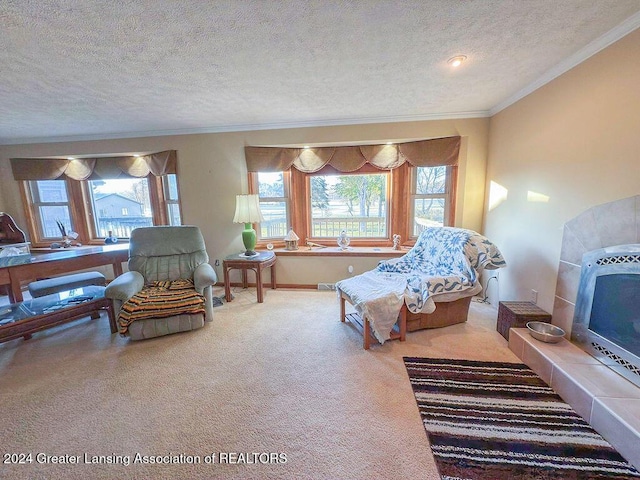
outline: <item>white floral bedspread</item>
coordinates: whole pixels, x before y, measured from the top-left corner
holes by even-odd
[[[496,269],[506,266],[505,261],[497,247],[485,237],[471,230],[449,227],[432,227],[424,230],[413,248],[402,257],[382,262],[373,270],[336,283],[336,289],[348,295],[360,316],[367,316],[375,336],[382,343],[389,339],[391,330],[396,322],[404,301],[412,313],[432,313],[436,308],[434,300],[440,298],[444,301],[450,301],[455,299],[477,294],[482,288],[479,282],[479,273],[484,269]]]

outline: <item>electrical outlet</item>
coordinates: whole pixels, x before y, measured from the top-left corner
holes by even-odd
[[[215,261],[214,266],[218,266],[220,265],[220,261],[219,259],[215,259]]]
[[[533,289],[531,291],[530,297],[530,301],[535,304],[537,304],[538,295],[538,291]]]

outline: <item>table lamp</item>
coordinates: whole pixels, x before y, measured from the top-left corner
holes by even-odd
[[[251,224],[265,221],[260,211],[259,198],[258,194],[249,194],[247,195],[236,195],[236,208],[233,223],[245,223],[245,229],[242,233],[243,242],[246,249],[244,256],[248,257],[257,255],[254,250],[257,240],[256,232]]]

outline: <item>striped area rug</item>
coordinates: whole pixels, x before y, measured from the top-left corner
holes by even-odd
[[[619,479],[640,478],[640,474],[629,464],[594,430],[526,365],[510,363],[403,357],[420,413],[442,479],[452,480],[467,479],[577,479]]]

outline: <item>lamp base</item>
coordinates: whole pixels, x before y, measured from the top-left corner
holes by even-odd
[[[253,228],[251,223],[245,223],[245,229],[242,233],[242,237],[244,246],[246,250],[245,255],[246,257],[258,255],[254,250],[257,240],[257,236],[256,232]]]
[[[253,251],[247,251],[245,252],[240,254],[240,257],[245,258],[251,258],[255,257],[259,255],[259,252]]]

